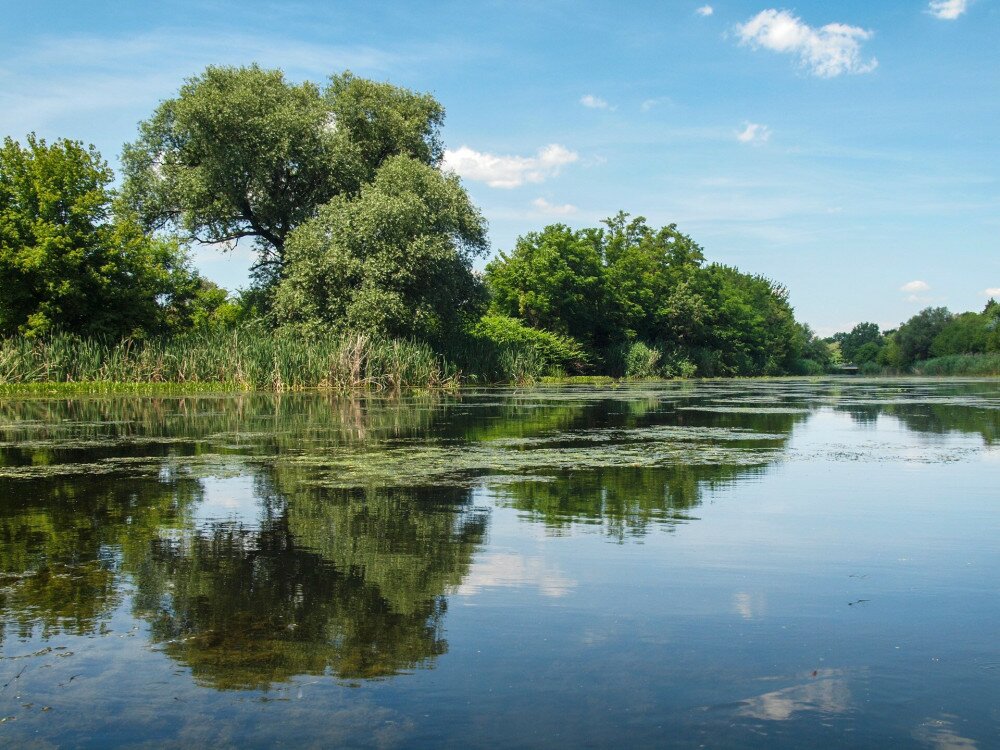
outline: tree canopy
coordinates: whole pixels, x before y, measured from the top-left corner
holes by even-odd
[[[520,319],[532,326],[568,335],[597,350],[608,364],[621,357],[622,348],[642,344],[646,349],[625,357],[618,367],[628,373],[630,361],[647,363],[639,367],[644,373],[658,361],[684,363],[680,371],[698,370],[705,374],[771,374],[796,371],[806,343],[815,337],[796,323],[784,288],[762,277],[746,275],[732,268],[718,265],[703,266],[703,250],[673,224],[655,230],[644,219],[621,212],[603,222],[604,227],[573,230],[559,223],[520,238],[511,254],[502,254],[487,266],[486,277],[494,312]]]
[[[391,156],[356,197],[338,196],[320,209],[318,216],[299,227],[288,237],[286,274],[277,288],[275,310],[279,322],[329,330],[353,330],[393,336],[416,336],[432,340],[457,327],[481,308],[483,292],[471,269],[471,260],[486,251],[485,223],[457,179],[406,155]]]
[[[85,335],[125,336],[141,330],[157,330],[180,288],[197,281],[177,243],[148,237],[128,212],[112,212],[112,171],[94,148],[66,139],[50,143],[29,134],[25,146],[7,137],[0,152],[0,307],[0,334],[42,335],[54,329]]]
[[[122,159],[125,176],[124,196],[149,229],[172,229],[200,243],[229,243],[252,237],[260,253],[258,268],[267,278],[277,278],[283,266],[285,245],[289,234],[335,196],[355,196],[388,158],[401,153],[425,164],[437,164],[442,154],[439,132],[444,110],[432,96],[355,77],[349,72],[333,76],[324,90],[312,83],[290,84],[281,71],[252,67],[211,67],[185,83],[177,97],[161,103],[151,118],[140,124],[140,138],[125,146]]]

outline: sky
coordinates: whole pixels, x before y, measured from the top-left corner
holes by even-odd
[[[0,1],[0,135],[75,139],[94,144],[116,168],[122,144],[135,138],[138,123],[208,64],[281,67],[290,79],[321,81],[343,70],[435,95],[445,108],[446,167],[457,172],[489,223],[492,253],[512,248],[518,236],[556,222],[584,228],[622,209],[658,225],[674,223],[703,247],[707,258],[783,282],[799,318],[825,336],[868,320],[890,329],[928,305],[978,311],[1000,288],[1000,0],[804,0],[785,6],[768,0],[682,1],[496,0],[492,2],[383,2],[376,0],[305,2],[222,2]],[[225,254],[206,247],[194,249],[195,263],[207,277],[231,289],[247,285],[250,246]]]

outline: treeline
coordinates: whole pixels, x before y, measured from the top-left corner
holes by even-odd
[[[954,314],[944,307],[927,307],[893,330],[882,331],[877,324],[869,322],[858,324],[849,332],[840,332],[828,339],[835,362],[853,363],[864,373],[874,374],[882,372],[913,372],[930,375],[968,374],[973,375],[1000,374],[1000,304],[991,298],[982,311]]]
[[[279,70],[208,67],[140,124],[137,140],[123,146],[121,186],[99,153],[73,140],[5,139],[0,159],[0,382],[112,379],[239,380],[249,387],[410,384],[426,375],[428,382],[520,380],[561,373],[639,377],[763,375],[821,373],[831,365],[831,349],[795,320],[784,287],[768,279],[705,261],[703,249],[673,225],[657,228],[621,212],[598,227],[576,230],[556,224],[525,236],[478,274],[472,264],[487,253],[486,223],[455,175],[442,170],[444,109],[432,96],[342,73],[321,86],[288,82]],[[223,252],[249,242],[256,252],[250,288],[233,296],[199,275],[191,262],[191,247],[208,246]],[[427,352],[438,364],[427,368]]]

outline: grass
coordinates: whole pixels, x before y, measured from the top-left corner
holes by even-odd
[[[185,390],[270,390],[279,392],[307,389],[392,391],[410,388],[447,388],[458,384],[458,371],[425,344],[402,340],[384,339],[363,334],[306,339],[302,335],[252,326],[231,330],[190,334],[170,339],[110,342],[57,334],[40,341],[18,337],[0,341],[0,393],[100,391],[129,392],[133,389],[157,389],[166,384],[183,385]]]
[[[1000,375],[1000,351],[984,354],[971,354],[953,355],[935,358],[914,364],[914,374],[932,376],[969,375],[979,376]]]

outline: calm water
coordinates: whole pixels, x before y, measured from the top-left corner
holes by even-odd
[[[740,381],[605,388],[495,390],[397,400],[348,400],[318,395],[0,401],[0,745],[7,747],[241,747],[283,744],[294,747],[911,747],[963,749],[1000,747],[1000,381],[873,381],[844,379],[827,381]]]

